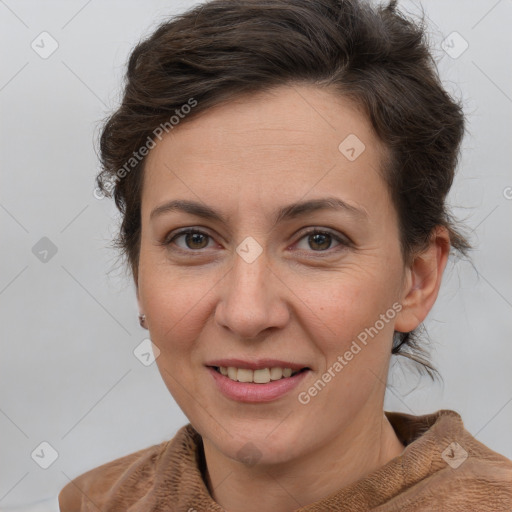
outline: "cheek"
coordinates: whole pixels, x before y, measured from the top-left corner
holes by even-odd
[[[160,353],[156,361],[160,374],[169,391],[183,411],[190,412],[192,404],[190,400],[190,395],[199,396],[201,391],[195,389],[196,381],[190,369],[197,366],[197,359],[200,354],[197,341],[208,317],[208,313],[205,308],[206,302],[205,294],[211,286],[207,286],[204,279],[200,281],[191,277],[179,278],[175,269],[161,268],[160,271],[146,272],[141,278],[141,292],[149,320],[151,340],[159,348]]]
[[[336,277],[331,277],[322,286],[318,286],[318,282],[313,286],[308,283],[302,283],[302,295],[306,304],[310,309],[303,311],[307,316],[312,318],[312,322],[320,323],[322,329],[324,349],[329,352],[341,350],[362,332],[371,327],[392,307],[395,299],[395,292],[391,282],[381,276],[365,272],[342,272]],[[393,327],[389,318],[384,327],[378,324],[379,330],[387,334]]]
[[[185,275],[177,269],[166,266],[156,266],[150,267],[148,264],[139,277],[139,293],[144,305],[150,327],[152,340],[160,348],[163,356],[166,351],[172,350],[173,354],[181,353],[179,357],[183,357],[185,352],[193,350],[195,341],[207,320],[208,313],[206,305],[208,292],[211,288],[211,281],[206,275],[200,276]]]
[[[393,330],[393,318],[397,315],[393,307],[394,302],[393,295],[384,281],[376,282],[376,279],[348,278],[346,273],[341,280],[335,280],[321,293],[311,293],[308,298],[317,306],[314,310],[321,322],[321,333],[310,331],[319,351],[322,355],[323,363],[316,377],[327,384],[317,384],[301,391],[311,396],[311,414],[315,414],[322,410],[337,420],[332,423],[344,422],[347,417],[353,416],[375,391],[385,385],[385,370],[389,362]],[[310,312],[311,325],[320,323]],[[332,408],[333,403],[341,404],[339,408]]]

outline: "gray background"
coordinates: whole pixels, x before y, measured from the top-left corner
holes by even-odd
[[[1,73],[0,77],[1,163],[0,215],[2,239],[0,270],[1,357],[0,364],[0,511],[49,499],[39,508],[29,507],[22,510],[55,510],[55,496],[70,479],[93,467],[172,437],[187,420],[165,388],[155,364],[145,367],[132,353],[147,335],[139,326],[133,282],[116,265],[116,253],[107,247],[117,228],[118,216],[112,201],[93,197],[93,179],[98,167],[94,144],[102,118],[118,104],[125,61],[133,45],[170,14],[186,10],[193,1],[0,1]],[[511,154],[512,70],[510,63],[512,0],[426,0],[423,4],[442,78],[450,93],[463,98],[469,125],[458,175],[450,199],[458,216],[467,222],[477,247],[473,254],[475,268],[463,261],[448,266],[440,296],[427,324],[433,361],[444,377],[444,386],[419,378],[402,362],[392,364],[385,409],[423,415],[445,407],[459,411],[469,432],[489,447],[512,459],[512,300],[510,271],[512,194]],[[47,52],[52,41],[39,42],[41,32],[48,31],[60,46],[46,59],[31,48],[32,40]],[[38,466],[52,452],[39,446],[46,440],[59,456],[47,470]],[[408,12],[419,13],[417,2],[399,2]],[[50,243],[40,239],[47,236],[58,252],[40,253]]]

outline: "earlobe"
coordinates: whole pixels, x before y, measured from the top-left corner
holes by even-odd
[[[428,247],[414,257],[410,267],[406,269],[407,273],[403,292],[402,309],[395,323],[395,330],[399,332],[410,332],[419,326],[424,320],[433,306],[438,295],[444,270],[447,262],[450,249],[450,242],[448,230],[443,226],[437,226],[433,232]]]

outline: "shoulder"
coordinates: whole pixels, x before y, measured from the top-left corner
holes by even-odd
[[[434,413],[418,416],[394,412],[385,413],[395,429],[407,446],[402,462],[408,477],[415,475],[416,482],[394,499],[393,504],[402,509],[423,510],[422,506],[428,504],[431,510],[474,510],[477,503],[480,511],[512,510],[512,461],[503,455],[493,450],[481,442],[466,429],[459,413],[452,410],[443,409]]]
[[[137,486],[133,486],[134,492],[129,498],[134,499],[142,497],[146,489],[151,486],[158,460],[171,441],[164,442],[145,448],[109,462],[88,471],[70,481],[61,491],[58,497],[60,512],[74,512],[82,510],[89,510],[88,505],[97,510],[110,498],[114,497],[115,490],[123,481],[137,479]]]
[[[458,412],[448,409],[441,409],[434,413],[418,416],[404,414],[390,413],[391,417],[399,418],[391,420],[401,433],[408,437],[408,441],[424,439],[429,441],[435,447],[437,452],[441,449],[441,458],[451,467],[456,466],[458,462],[462,462],[467,459],[471,459],[472,464],[482,463],[483,468],[493,464],[498,468],[504,468],[507,473],[512,467],[512,461],[481,442],[466,429],[461,416]]]

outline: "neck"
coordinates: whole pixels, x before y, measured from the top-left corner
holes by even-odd
[[[207,484],[213,499],[228,512],[259,512],[263,510],[277,510],[288,512],[320,500],[351,484],[384,465],[402,452],[404,448],[381,409],[379,414],[375,414],[372,421],[368,421],[368,415],[362,414],[334,438],[315,451],[278,465],[265,465],[246,466],[223,455],[206,441],[204,445],[207,469],[206,474]]]

